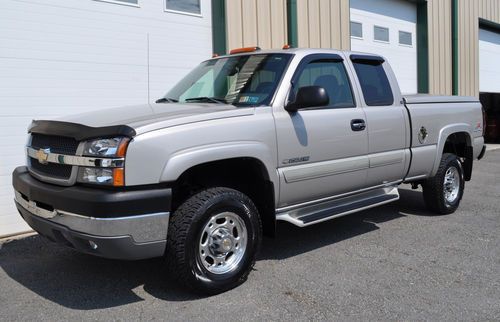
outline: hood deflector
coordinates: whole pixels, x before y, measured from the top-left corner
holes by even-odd
[[[61,136],[74,138],[75,140],[79,141],[98,138],[107,138],[119,136],[123,136],[131,138],[136,135],[136,131],[132,128],[126,125],[120,125],[101,127],[91,127],[80,124],[67,122],[42,120],[33,120],[28,130],[28,133],[35,133],[39,134]]]

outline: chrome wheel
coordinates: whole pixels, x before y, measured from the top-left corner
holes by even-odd
[[[444,178],[444,187],[443,191],[445,200],[451,204],[455,202],[459,194],[460,188],[460,174],[457,168],[452,166],[447,169]]]
[[[211,217],[203,228],[201,234],[199,241],[198,254],[198,258],[200,262],[210,273],[217,274],[224,274],[233,271],[241,261],[245,253],[248,235],[245,224],[241,217],[232,212],[224,212]]]

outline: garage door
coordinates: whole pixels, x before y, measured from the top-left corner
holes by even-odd
[[[500,93],[500,66],[499,62],[500,54],[500,33],[496,33],[488,30],[480,29],[479,32],[479,69],[480,67],[479,80],[480,92]]]
[[[408,94],[417,92],[417,61],[416,38],[416,23],[417,19],[416,10],[416,5],[410,1],[396,0],[382,0],[378,1],[368,0],[351,0],[351,47],[353,51],[357,51],[381,54],[388,59],[395,73],[400,85],[402,92]]]
[[[51,119],[60,116],[111,107],[146,103],[162,96],[170,86],[201,61],[211,56],[211,31],[210,0],[203,0],[202,17],[164,11],[160,1],[138,1],[140,7],[122,4],[135,2],[131,0],[97,1],[39,0],[0,0],[0,237],[28,230],[28,226],[22,221],[14,206],[11,173],[15,167],[25,163],[24,148],[27,136],[27,128],[32,119]],[[191,8],[177,8],[182,11]]]

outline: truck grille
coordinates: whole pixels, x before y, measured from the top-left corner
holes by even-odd
[[[60,136],[56,136],[37,134],[33,134],[32,137],[31,147],[38,149],[43,149],[50,148],[51,153],[55,153],[69,155],[75,155],[79,144],[79,142],[72,138],[64,137]]]
[[[79,144],[77,140],[68,137],[48,135],[33,133],[31,139],[31,147],[36,150],[43,149],[50,149],[50,153],[54,153],[68,155],[75,155]],[[72,175],[73,166],[53,163],[42,164],[35,158],[30,158],[28,165],[31,171],[40,176],[41,176],[40,180],[55,183],[61,183],[61,180],[65,180],[67,184],[70,184],[71,175]]]
[[[36,159],[30,159],[31,169],[40,174],[50,177],[58,179],[66,179],[66,180],[70,179],[72,170],[72,165],[64,165],[52,163],[42,164]]]

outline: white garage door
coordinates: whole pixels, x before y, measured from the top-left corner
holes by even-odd
[[[358,51],[378,54],[387,58],[393,69],[399,82],[402,92],[408,94],[417,92],[417,61],[416,38],[416,24],[417,20],[416,9],[416,5],[410,1],[396,0],[381,0],[377,1],[369,0],[351,0],[351,47],[353,51]]]
[[[212,56],[210,0],[201,0],[201,5],[193,8],[201,8],[201,15],[188,15],[170,12],[164,6],[166,1],[124,0],[105,1],[57,0],[0,0],[0,236],[28,230],[28,226],[21,220],[14,206],[11,174],[14,168],[25,163],[24,148],[27,128],[32,119],[51,119],[58,116],[111,107],[146,103],[164,95],[170,86],[201,61]],[[173,9],[190,11],[191,7]],[[125,4],[138,3],[135,7]]]
[[[479,81],[480,92],[500,93],[500,33],[496,33],[488,30],[480,29],[479,32],[479,66],[480,70],[479,75]]]

